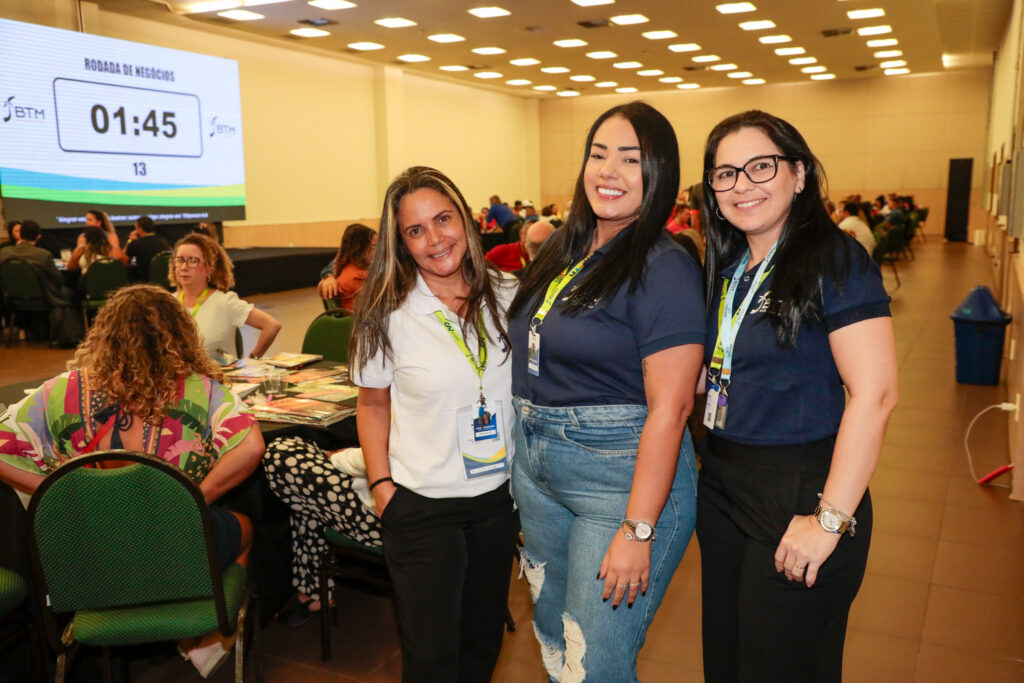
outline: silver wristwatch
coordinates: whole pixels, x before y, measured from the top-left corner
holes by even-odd
[[[645,542],[653,541],[656,537],[656,531],[650,523],[643,521],[628,519],[622,521],[623,532],[627,539],[632,541]]]
[[[829,533],[842,534],[848,532],[852,538],[855,534],[855,530],[856,520],[833,508],[820,505],[815,510],[813,514],[823,529]]]

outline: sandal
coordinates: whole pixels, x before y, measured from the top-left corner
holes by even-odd
[[[290,627],[298,626],[304,624],[317,615],[319,609],[315,610],[311,609],[310,604],[314,601],[310,599],[304,602],[299,599],[298,595],[294,595],[281,611],[275,616],[275,620],[284,625]]]

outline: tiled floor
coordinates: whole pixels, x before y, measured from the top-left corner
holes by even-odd
[[[962,445],[964,427],[981,408],[1004,399],[1005,388],[956,385],[952,325],[948,316],[974,284],[992,284],[989,262],[981,250],[963,244],[945,244],[936,235],[916,247],[917,261],[899,264],[902,287],[892,292],[899,359],[901,401],[891,420],[880,465],[871,485],[875,506],[875,529],[867,575],[851,615],[845,662],[845,680],[855,682],[1024,682],[1024,505],[1008,501],[1007,489],[982,487],[971,481]],[[398,641],[390,599],[345,588],[341,595],[341,624],[332,631],[333,661],[320,662],[316,621],[293,630],[273,625],[263,632],[268,681],[395,681],[399,679]],[[701,681],[699,555],[694,541],[675,576],[641,653],[640,678],[654,683]],[[524,581],[513,580],[509,606],[520,628],[507,636],[495,679],[501,683],[539,682],[545,679],[530,624],[530,601]],[[251,297],[285,324],[275,350],[297,350],[306,324],[318,311],[319,304],[310,290]],[[0,350],[0,384],[48,376],[60,370],[69,353],[22,349]],[[1007,460],[1007,414],[993,410],[979,421],[970,440],[978,472],[988,472]],[[199,680],[193,671],[170,656],[135,661],[131,667],[136,681]],[[224,669],[215,678],[227,682],[232,675]],[[896,286],[890,270],[885,271],[887,285]]]

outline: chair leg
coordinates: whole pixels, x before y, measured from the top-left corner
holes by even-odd
[[[102,647],[102,659],[104,683],[113,683],[112,659],[111,654],[111,650],[109,646]]]
[[[65,683],[66,675],[66,671],[68,663],[68,652],[62,652],[58,655],[55,676],[55,683]]]
[[[331,627],[330,621],[331,615],[329,614],[332,597],[328,570],[332,562],[333,556],[329,549],[322,557],[319,572],[320,600],[321,608],[320,612],[321,648],[321,661],[330,661],[331,657],[330,631]]]
[[[45,644],[37,626],[29,621],[27,626],[29,634],[31,653],[31,661],[35,679],[39,683],[46,682]]]
[[[244,679],[246,623],[248,612],[248,598],[240,607],[236,617],[235,640],[235,683],[244,683]]]
[[[260,596],[254,591],[251,600],[251,624],[250,628],[253,632],[249,658],[254,661],[255,669],[255,677],[256,683],[263,683],[264,679],[262,656],[261,629],[262,631]]]

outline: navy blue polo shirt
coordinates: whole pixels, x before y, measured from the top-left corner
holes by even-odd
[[[828,335],[837,329],[867,319],[889,316],[889,297],[885,291],[878,266],[853,238],[844,234],[840,245],[849,255],[850,270],[841,287],[829,277],[824,280],[818,319],[801,327],[794,348],[780,348],[776,340],[776,331],[765,312],[771,300],[774,273],[770,273],[755,295],[739,330],[734,349],[731,383],[728,389],[728,410],[725,428],[713,430],[715,435],[744,444],[770,446],[802,444],[830,437],[837,433],[845,406],[845,391],[828,342]],[[709,368],[717,337],[722,287],[738,266],[741,256],[721,268],[710,285],[715,293],[715,306],[708,324],[705,346],[705,364]],[[747,270],[738,286],[735,301],[739,305],[755,279],[756,267]],[[703,403],[694,411],[703,413]]]
[[[558,407],[569,406],[646,404],[641,359],[662,350],[680,345],[704,343],[706,325],[699,268],[692,258],[664,233],[647,254],[643,284],[630,294],[628,281],[614,295],[575,315],[563,315],[563,302],[569,291],[565,289],[540,326],[540,377],[527,372],[527,345],[529,324],[537,307],[520,313],[508,322],[513,351],[513,393],[538,405]],[[569,288],[592,270],[615,242],[625,234],[625,229],[611,241],[596,251]]]

